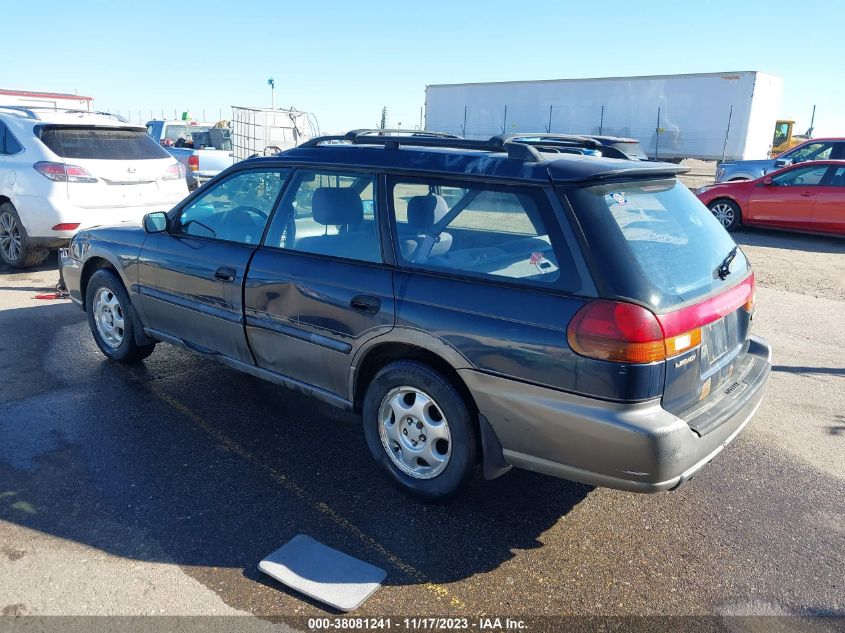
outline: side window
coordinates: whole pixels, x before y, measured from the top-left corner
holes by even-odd
[[[793,163],[797,163],[816,160],[825,160],[830,158],[834,146],[830,143],[817,142],[819,143],[810,143],[794,150],[786,154],[785,157],[791,158]]]
[[[773,178],[773,184],[780,186],[815,186],[820,184],[825,175],[828,170],[828,165],[814,167],[809,166],[792,170],[774,177]]]
[[[5,155],[15,154],[19,152],[23,149],[19,142],[17,141],[4,123],[0,121],[0,154]]]
[[[248,244],[258,244],[277,199],[287,173],[284,169],[254,170],[238,173],[211,187],[182,210],[177,220],[175,232],[192,235]]]
[[[297,170],[286,190],[265,241],[266,246],[378,263],[382,260],[377,220],[375,214],[375,175],[367,174],[305,170]]]
[[[845,187],[845,167],[838,167],[835,171],[831,179],[829,186],[840,187]]]
[[[549,284],[562,280],[561,268],[574,273],[574,264],[557,231],[550,233],[548,222],[555,222],[545,195],[541,189],[495,186],[473,183],[445,183],[434,181],[395,180],[391,187],[398,253],[402,262],[410,266],[459,272],[473,276],[495,277]],[[570,285],[577,288],[579,282]]]

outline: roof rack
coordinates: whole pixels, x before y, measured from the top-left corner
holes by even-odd
[[[361,129],[351,131],[343,135],[317,137],[303,143],[300,147],[315,147],[325,144],[334,144],[342,142],[364,145],[382,145],[387,149],[397,149],[401,146],[433,147],[498,152],[506,152],[509,158],[529,162],[539,162],[544,160],[543,152],[559,153],[577,148],[598,149],[602,147],[600,142],[588,137],[582,136],[543,133],[505,134],[494,136],[487,140],[466,139],[448,133],[424,130],[397,130]]]
[[[122,122],[127,123],[127,119],[117,114],[100,111],[94,111],[78,109],[58,108],[47,106],[30,106],[8,105],[0,105],[0,110],[12,111],[14,113],[35,120],[43,120],[37,115],[41,111],[72,114],[76,113],[83,114],[90,114],[110,117]]]

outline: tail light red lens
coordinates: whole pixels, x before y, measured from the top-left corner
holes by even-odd
[[[164,180],[176,180],[185,178],[185,170],[184,166],[180,163],[174,163],[167,168],[163,177],[161,178]]]
[[[654,362],[666,359],[694,348],[701,344],[701,327],[718,319],[742,307],[749,312],[753,309],[755,281],[753,273],[739,284],[726,291],[692,306],[658,315],[641,306],[629,303],[605,300],[594,300],[584,305],[573,317],[567,329],[567,340],[576,353],[592,358],[617,362],[640,363]]]
[[[57,231],[69,231],[76,230],[80,225],[80,223],[61,223],[52,227],[52,230]]]
[[[194,172],[199,171],[199,158],[196,154],[191,154],[188,159],[188,167],[190,171]]]
[[[82,167],[74,165],[69,165],[62,163],[43,161],[33,164],[34,169],[47,178],[55,182],[82,183],[95,183],[99,180]]]
[[[576,313],[569,325],[567,333],[568,341],[573,350],[582,355],[603,360],[637,363],[646,363],[664,359],[666,356],[662,330],[654,314],[643,307],[633,304],[604,300],[596,300],[587,304]]]

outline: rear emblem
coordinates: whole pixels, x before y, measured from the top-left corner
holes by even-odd
[[[132,167],[128,167],[127,170],[128,173],[134,173],[136,172],[136,168]]]
[[[675,368],[680,368],[685,366],[693,362],[696,358],[696,354],[687,357],[679,361],[675,362]]]

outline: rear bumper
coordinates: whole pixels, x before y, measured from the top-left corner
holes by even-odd
[[[717,455],[741,432],[759,407],[771,365],[771,348],[764,339],[752,337],[748,353],[757,369],[745,375],[752,381],[737,393],[730,409],[720,408],[720,422],[702,435],[694,431],[685,420],[664,410],[658,400],[632,404],[607,402],[522,383],[469,370],[460,373],[474,396],[480,412],[489,422],[500,442],[505,462],[513,466],[593,485],[640,492],[656,492],[676,488],[690,478]]]
[[[103,225],[111,225],[129,222],[139,225],[144,215],[153,211],[167,211],[181,200],[182,196],[142,205],[133,206],[98,208],[86,208],[73,205],[67,198],[54,198],[31,196],[20,196],[15,200],[16,208],[28,235],[37,243],[45,247],[56,247],[67,243],[78,230]],[[54,231],[52,227],[63,223],[80,224],[76,229],[69,231]]]

